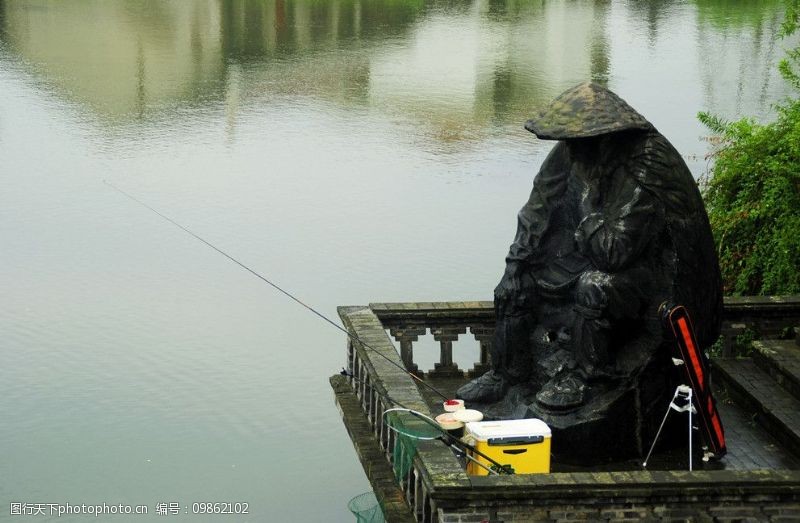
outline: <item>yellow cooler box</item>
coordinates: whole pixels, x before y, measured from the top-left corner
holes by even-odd
[[[536,419],[472,422],[466,423],[466,435],[474,440],[474,445],[477,451],[486,455],[501,464],[513,466],[515,474],[550,473],[551,430],[543,421]],[[473,475],[489,475],[488,471],[471,460],[467,460],[467,473]],[[491,468],[491,462],[471,451],[470,456]]]

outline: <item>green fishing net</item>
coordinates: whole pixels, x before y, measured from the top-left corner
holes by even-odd
[[[416,452],[416,440],[404,435],[398,435],[395,441],[393,452],[393,468],[396,480],[399,480],[408,474],[412,466],[414,456]]]
[[[417,450],[417,441],[437,439],[442,436],[442,431],[434,420],[418,412],[408,409],[389,409],[384,414],[386,425],[396,433],[392,459],[394,474],[398,480],[407,476],[412,466],[413,460]]]
[[[369,491],[354,497],[348,502],[348,509],[355,515],[357,523],[383,523],[385,519],[379,502],[373,491]]]

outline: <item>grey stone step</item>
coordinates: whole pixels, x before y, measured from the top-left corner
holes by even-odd
[[[796,398],[800,399],[800,348],[794,340],[765,340],[753,342],[753,350],[752,358],[759,367],[770,375],[775,381]]]
[[[796,455],[800,456],[800,401],[777,383],[770,375],[759,367],[752,359],[719,358],[714,360],[714,378],[716,383],[724,386],[733,400],[746,409],[754,413],[756,421],[766,429],[776,439]]]

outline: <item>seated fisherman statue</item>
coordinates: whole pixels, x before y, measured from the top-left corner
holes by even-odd
[[[696,183],[677,150],[642,116],[607,88],[586,82],[563,93],[524,127],[543,140],[558,140],[536,176],[530,198],[519,213],[517,233],[506,259],[506,271],[495,290],[496,328],[491,350],[492,370],[460,388],[457,396],[499,418],[537,417],[547,422],[554,429],[554,450],[566,454],[567,448],[580,447],[574,454],[593,461],[640,455],[650,442],[674,390],[676,378],[669,344],[659,321],[658,308],[664,302],[683,304],[692,315],[701,347],[706,349],[718,337],[722,307],[719,269],[708,220]]]

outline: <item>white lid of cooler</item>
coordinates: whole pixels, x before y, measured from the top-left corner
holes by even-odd
[[[542,420],[536,419],[519,419],[517,420],[483,421],[466,423],[466,429],[470,433],[478,440],[484,441],[490,438],[512,437],[535,436],[551,437],[551,430]]]

